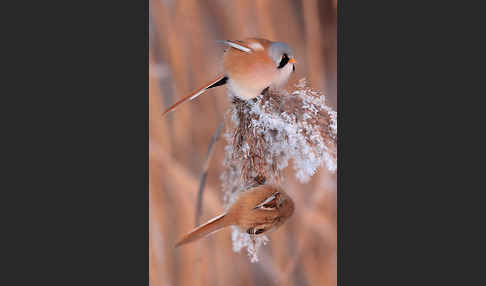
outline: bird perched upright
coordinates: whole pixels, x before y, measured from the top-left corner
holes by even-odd
[[[281,226],[294,213],[294,204],[292,200],[281,188],[270,185],[262,185],[248,190],[241,193],[230,207],[227,212],[220,215],[193,230],[184,236],[176,245],[176,247],[197,240],[225,227],[232,225],[237,226],[250,235],[256,235],[261,234],[270,230],[274,230]]]
[[[260,38],[248,38],[242,41],[220,41],[229,47],[225,52],[223,60],[224,73],[197,90],[180,100],[166,110],[163,114],[164,115],[173,110],[178,106],[186,101],[194,99],[209,89],[215,87],[227,84],[231,95],[235,96],[243,100],[255,98],[269,88],[280,87],[284,85],[288,80],[291,74],[295,69],[295,63],[294,54],[292,48],[284,42],[274,42]]]

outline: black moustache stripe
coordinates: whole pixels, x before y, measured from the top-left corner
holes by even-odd
[[[290,60],[287,54],[284,54],[279,64],[278,69],[283,68],[289,61]]]

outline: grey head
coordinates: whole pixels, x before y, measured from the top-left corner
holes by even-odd
[[[285,43],[281,42],[273,42],[268,50],[268,53],[271,59],[275,62],[276,66],[280,69],[287,65],[288,62],[292,59],[291,63],[295,62],[294,61],[294,55],[293,50],[290,46]]]

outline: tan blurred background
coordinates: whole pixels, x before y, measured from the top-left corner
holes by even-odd
[[[149,247],[150,285],[336,285],[336,176],[323,167],[308,184],[298,184],[291,166],[287,169],[285,187],[296,203],[295,215],[280,229],[268,235],[270,242],[259,250],[260,262],[250,263],[245,249],[238,253],[232,252],[231,229],[224,230],[202,240],[177,249],[173,248],[175,241],[194,227],[197,192],[209,143],[229,104],[223,87],[214,89],[190,103],[185,104],[165,118],[161,118],[162,111],[177,100],[215,77],[221,71],[223,48],[215,41],[225,39],[236,40],[248,37],[261,37],[276,41],[283,41],[293,47],[297,61],[296,70],[288,83],[292,85],[305,76],[313,88],[323,92],[330,106],[336,109],[336,68],[337,64],[336,21],[336,0],[254,0],[250,1],[214,0],[150,0],[149,38],[149,99],[150,107],[149,186],[150,236]],[[204,195],[201,222],[206,221],[224,210],[219,177],[221,173],[225,142],[221,138],[214,146]]]

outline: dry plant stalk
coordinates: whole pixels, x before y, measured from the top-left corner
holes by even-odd
[[[282,171],[288,166],[291,159],[298,180],[303,183],[307,182],[320,166],[325,164],[329,171],[335,172],[337,151],[336,143],[337,133],[337,126],[336,113],[326,104],[324,95],[307,87],[305,79],[301,79],[294,87],[290,93],[284,90],[270,90],[252,100],[244,101],[230,94],[230,98],[233,104],[227,115],[227,130],[224,136],[228,144],[225,148],[224,172],[221,177],[226,207],[230,206],[240,193],[252,187],[264,184],[279,184],[282,180]],[[268,238],[264,235],[254,237],[241,231],[237,228],[233,227],[232,237],[233,241],[233,251],[238,252],[246,246],[252,263],[258,261],[257,251],[259,247],[267,242]]]

